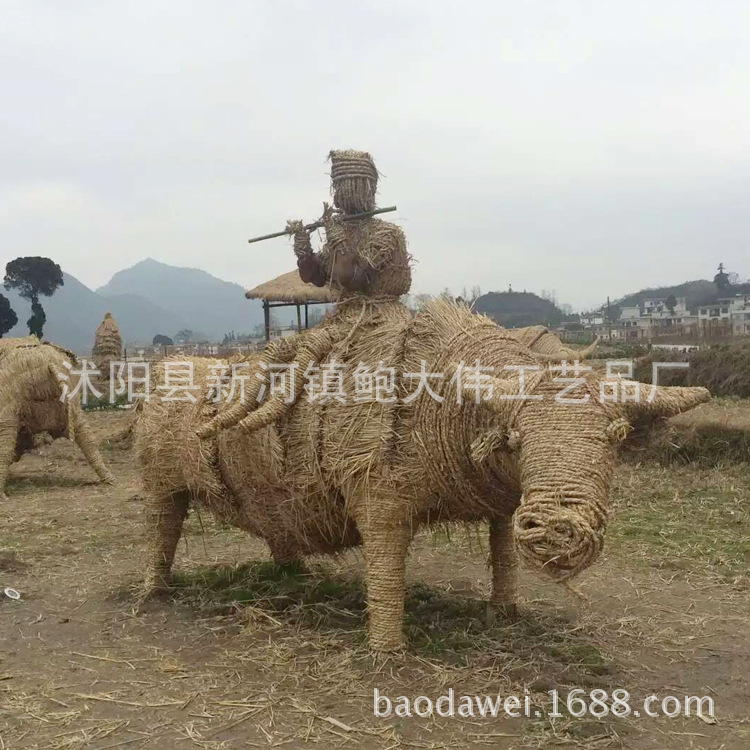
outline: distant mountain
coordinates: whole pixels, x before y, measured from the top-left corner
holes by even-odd
[[[160,333],[173,337],[179,330],[186,329],[201,333],[213,340],[220,339],[229,331],[247,332],[263,321],[262,309],[259,301],[245,299],[243,287],[218,279],[203,271],[169,266],[149,259],[116,274],[109,283],[95,293],[72,275],[64,273],[64,285],[50,298],[42,297],[41,301],[47,316],[44,337],[81,354],[90,354],[96,329],[107,311],[111,311],[121,330],[126,346],[151,343],[154,336]],[[3,290],[20,321],[6,336],[22,336],[28,333],[26,322],[30,315],[30,304],[15,292]]]
[[[120,295],[138,295],[161,307],[177,318],[187,322],[186,327],[202,334],[210,340],[219,340],[231,330],[247,332],[264,321],[261,304],[258,300],[247,300],[244,295],[245,290],[239,284],[223,281],[202,270],[171,266],[148,258],[127,269],[117,272],[106,285],[96,290],[97,294],[108,299],[113,299]],[[159,331],[171,336],[175,331]]]
[[[551,302],[532,293],[507,291],[509,292],[491,292],[478,297],[473,308],[478,312],[486,315],[503,327],[512,328],[534,325],[556,325],[568,317]]]
[[[87,287],[70,274],[64,273],[64,285],[51,297],[40,298],[48,319],[44,327],[44,338],[82,354],[89,353],[93,343],[95,331],[107,311],[111,311],[122,331],[125,341],[141,343],[150,342],[155,334],[163,328],[173,333],[187,326],[186,322],[145,298],[135,295],[120,295],[109,298],[102,297]],[[30,303],[20,298],[15,291],[4,291],[20,321],[7,335],[12,336],[22,336],[28,333],[26,322],[30,315]]]

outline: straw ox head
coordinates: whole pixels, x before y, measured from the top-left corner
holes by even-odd
[[[630,433],[631,421],[670,417],[710,399],[706,388],[656,387],[628,381],[608,380],[595,373],[587,373],[567,395],[552,371],[543,368],[521,382],[519,377],[492,378],[491,396],[486,402],[494,417],[492,433],[495,442],[482,435],[473,444],[475,461],[491,460],[495,451],[512,453],[522,494],[521,504],[514,516],[514,531],[518,550],[526,560],[540,566],[556,580],[566,580],[590,565],[601,551],[609,513],[609,494],[617,445]],[[613,391],[626,382],[630,391],[629,400],[613,399]]]

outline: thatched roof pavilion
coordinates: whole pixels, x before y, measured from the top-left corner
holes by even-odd
[[[244,296],[249,299],[261,299],[263,303],[266,336],[266,340],[270,340],[270,309],[274,307],[297,306],[297,322],[298,330],[302,329],[301,311],[304,307],[305,315],[305,328],[308,328],[308,305],[331,303],[336,302],[336,295],[327,287],[317,287],[302,281],[296,269],[263,283],[247,291]]]
[[[298,270],[294,270],[263,283],[247,291],[245,295],[247,299],[266,299],[272,302],[285,302],[289,304],[320,303],[327,303],[336,302],[335,297],[328,287],[318,287],[301,281]]]

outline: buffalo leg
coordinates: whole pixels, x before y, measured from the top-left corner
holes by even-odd
[[[187,492],[180,492],[169,495],[153,497],[147,511],[147,519],[150,540],[149,559],[149,567],[147,585],[150,591],[162,591],[170,588],[171,572],[177,545],[181,536],[183,524],[189,506],[189,496]]]
[[[16,446],[18,437],[19,423],[17,413],[6,411],[0,412],[0,500],[7,499],[5,492],[5,487],[10,467],[16,456]]]
[[[367,591],[369,618],[369,635],[371,648],[376,651],[395,651],[403,645],[403,625],[405,582],[405,564],[410,535],[408,527],[389,525],[381,526],[374,523],[360,528],[363,539],[367,573]]]
[[[73,423],[73,433],[75,441],[80,448],[87,460],[99,477],[102,482],[110,484],[114,484],[114,477],[104,463],[103,459],[90,427],[83,414],[79,406],[76,404],[70,408],[70,418]]]
[[[280,567],[302,567],[302,562],[297,545],[291,541],[274,539],[268,542],[271,553],[274,563]]]
[[[503,516],[490,522],[490,559],[492,574],[492,586],[491,601],[499,610],[509,616],[516,615],[517,587],[517,560],[514,546],[513,527],[513,516]]]

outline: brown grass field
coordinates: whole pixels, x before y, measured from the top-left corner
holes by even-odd
[[[262,543],[192,511],[177,560],[178,586],[172,598],[138,604],[144,561],[143,503],[131,448],[108,441],[130,418],[119,411],[89,414],[119,485],[101,487],[74,444],[64,440],[37,449],[12,468],[8,503],[0,505],[0,748],[92,748],[384,748],[501,748],[747,749],[750,745],[750,466],[746,454],[750,404],[720,400],[679,419],[662,453],[655,446],[633,453],[618,467],[614,491],[616,509],[604,558],[574,583],[579,594],[524,572],[521,615],[514,623],[496,619],[486,605],[489,587],[484,529],[422,532],[411,549],[407,611],[409,645],[405,654],[377,658],[367,651],[361,555],[311,561],[308,571],[286,572],[274,568]],[[564,696],[572,688],[628,689],[634,709],[648,694],[712,696],[717,719],[632,717],[549,717],[553,687]],[[532,718],[374,718],[373,688],[391,697],[424,695],[434,699],[452,687],[457,695],[530,695]],[[8,585],[22,592],[20,602],[1,596]]]

